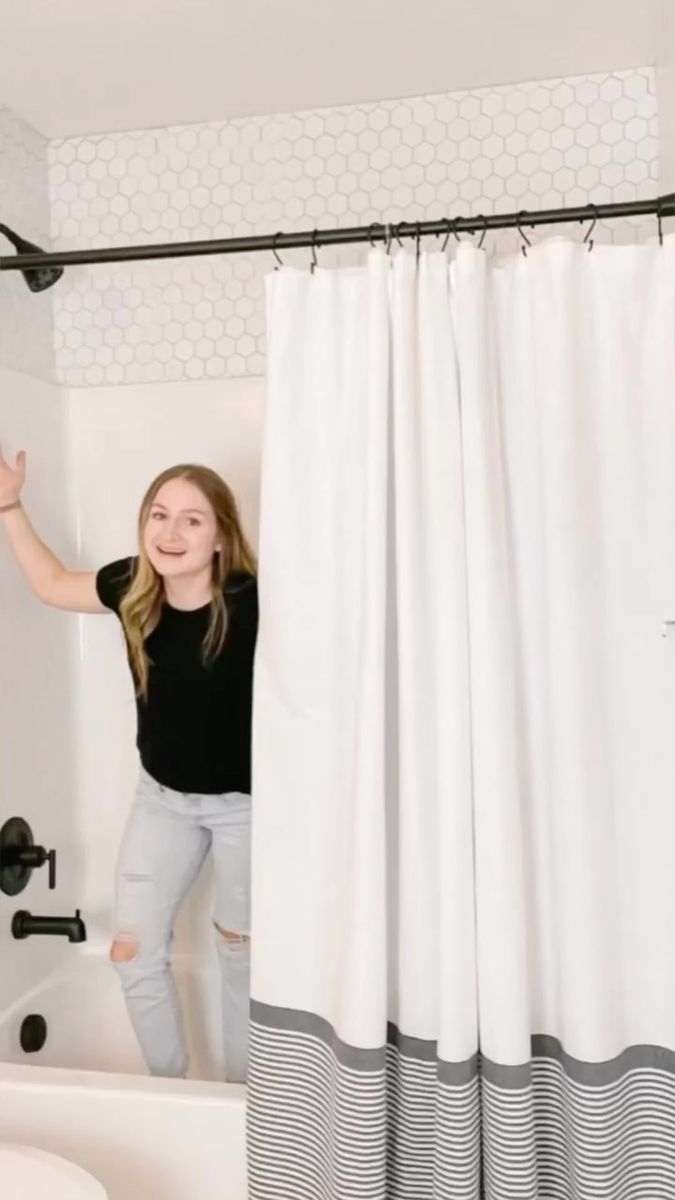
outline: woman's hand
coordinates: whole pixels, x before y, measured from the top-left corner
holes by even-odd
[[[13,468],[5,459],[0,448],[0,507],[13,503],[19,499],[26,475],[26,451],[20,451],[17,456],[15,464]]]

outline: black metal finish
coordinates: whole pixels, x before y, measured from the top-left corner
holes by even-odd
[[[56,886],[56,854],[55,850],[46,851],[44,847],[36,845],[32,845],[18,851],[17,855],[18,861],[21,865],[30,869],[40,868],[46,861],[49,868],[48,884],[49,888],[53,890]]]
[[[9,818],[0,831],[0,890],[8,895],[17,895],[25,888],[30,880],[33,869],[39,868],[46,862],[49,867],[49,888],[54,889],[56,885],[56,850],[47,851],[43,846],[34,844],[33,835],[29,825],[21,817]]]
[[[422,222],[403,222],[396,225],[377,223],[366,226],[320,230],[308,230],[291,233],[182,242],[23,254],[12,258],[0,258],[0,271],[60,267],[74,265],[266,251],[275,252],[284,248],[316,247],[351,243],[384,241],[390,245],[392,238],[420,238],[432,235],[471,233],[493,229],[617,219],[633,216],[656,215],[660,218],[675,216],[675,192],[654,199],[527,212],[461,217]]]
[[[16,911],[12,920],[12,936],[19,941],[34,935],[66,936],[71,943],[79,943],[86,940],[86,927],[77,909],[74,917],[56,916],[57,917],[33,915],[25,910]]]
[[[52,266],[42,266],[30,268],[19,268],[28,287],[34,292],[40,292],[52,286],[63,274],[63,269]],[[0,231],[15,247],[18,254],[25,255],[44,255],[42,248],[24,239],[7,226],[0,222]]]
[[[22,1021],[20,1032],[20,1042],[22,1050],[26,1053],[36,1053],[42,1049],[47,1039],[47,1024],[43,1016],[39,1014],[30,1014]]]

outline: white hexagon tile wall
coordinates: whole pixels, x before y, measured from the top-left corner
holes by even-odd
[[[161,130],[56,141],[49,148],[53,240],[56,246],[77,248],[233,236],[349,225],[647,198],[656,193],[658,151],[654,73],[647,69],[607,75],[480,89],[475,91]],[[264,276],[274,264],[268,253],[70,269],[54,292],[56,365],[59,380],[73,386],[227,377],[264,372]],[[594,237],[616,239],[654,234],[653,221],[595,228]],[[321,249],[320,260],[325,265],[359,262],[368,248]],[[486,243],[506,253],[517,246],[518,234],[491,234]],[[285,262],[309,264],[309,250],[282,255]],[[561,232],[550,228],[527,233],[532,238]]]
[[[0,220],[25,238],[45,247],[49,244],[50,215],[47,170],[47,140],[8,109],[0,107]],[[0,275],[0,364],[22,372],[50,380],[54,378],[54,346],[52,297],[50,292],[32,294],[18,272],[7,272]],[[10,243],[0,236],[0,255],[12,255],[14,251]]]

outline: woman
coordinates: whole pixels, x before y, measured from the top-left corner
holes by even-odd
[[[142,502],[138,522],[138,555],[103,566],[98,572],[69,572],[38,538],[21,504],[27,457],[21,452],[12,468],[0,453],[0,515],[18,564],[37,597],[51,606],[82,613],[116,612],[121,622],[136,694],[140,777],[118,860],[112,960],[119,975],[131,1020],[151,1074],[184,1078],[188,1067],[176,992],[168,961],[176,913],[211,849],[215,873],[215,927],[222,979],[222,1016],[227,1079],[241,1083],[246,1077],[249,994],[250,767],[253,664],[258,618],[256,559],[243,533],[234,498],[227,484],[211,469],[183,464],[166,470],[152,482]]]

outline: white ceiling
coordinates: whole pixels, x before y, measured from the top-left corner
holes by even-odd
[[[487,85],[623,69],[656,64],[659,49],[661,0],[333,0],[149,0],[0,0],[1,73],[0,101],[49,137],[149,128],[457,90]]]

